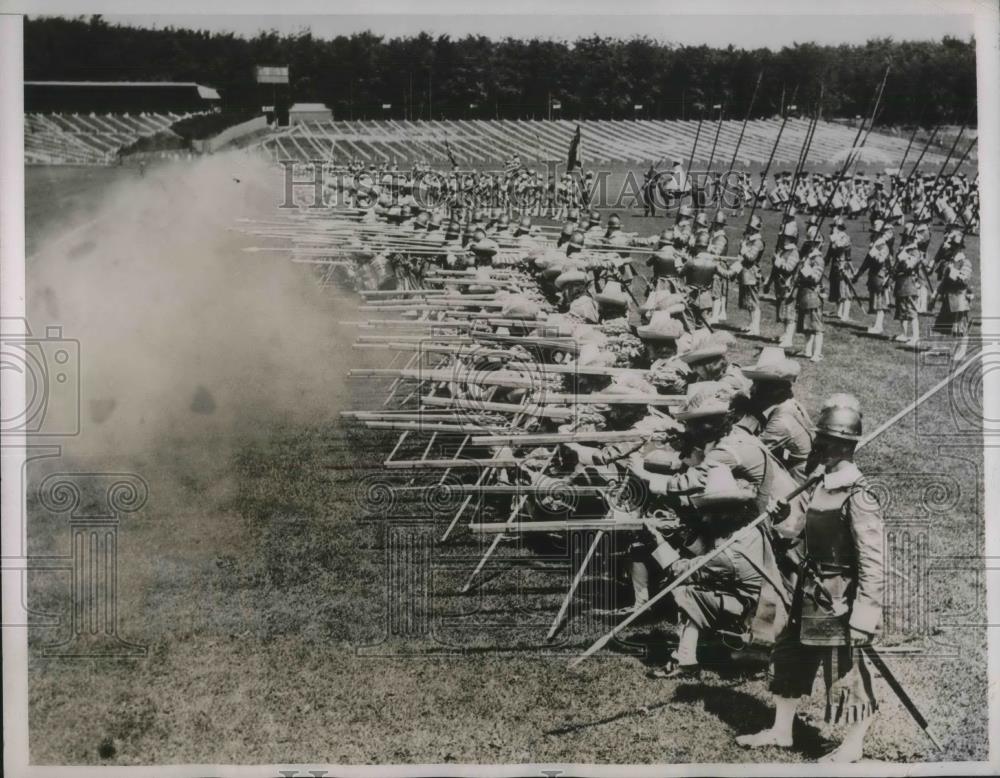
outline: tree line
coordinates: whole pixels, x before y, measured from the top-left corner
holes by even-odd
[[[752,106],[753,119],[774,116],[794,105],[796,113],[806,115],[819,108],[825,118],[851,118],[868,113],[887,64],[892,63],[877,124],[898,125],[975,122],[976,80],[975,41],[946,37],[939,41],[899,41],[881,37],[860,45],[835,46],[800,43],[777,50],[672,45],[643,37],[625,39],[591,36],[572,41],[419,35],[388,38],[367,32],[324,39],[305,31],[294,35],[265,30],[252,37],[169,27],[155,30],[110,24],[98,15],[87,18],[38,17],[25,20],[25,79],[30,80],[159,80],[194,81],[219,88],[226,108],[243,111],[269,101],[325,102],[339,119],[462,119],[485,118],[518,119],[683,119],[745,116]],[[253,84],[255,65],[288,65],[292,80],[286,92]]]

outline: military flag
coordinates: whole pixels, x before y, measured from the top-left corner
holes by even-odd
[[[578,167],[582,168],[582,164],[580,156],[581,129],[578,124],[576,130],[570,144],[569,148],[567,164],[567,172],[571,172]]]
[[[445,138],[446,151],[453,168],[453,170],[457,170],[459,166],[454,156],[447,138]]]

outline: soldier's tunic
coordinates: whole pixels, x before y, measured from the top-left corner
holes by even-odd
[[[689,245],[694,233],[693,228],[693,223],[689,218],[674,224],[672,238],[674,247],[685,251]]]
[[[972,275],[972,265],[960,249],[944,266],[939,273],[941,279],[938,293],[941,297],[942,304],[933,326],[933,331],[939,334],[961,337],[967,334],[969,325],[969,313],[971,292],[969,288],[969,281]]]
[[[570,303],[568,311],[569,316],[588,324],[598,324],[600,321],[600,314],[597,302],[594,299],[589,293],[584,293],[577,297]]]
[[[867,286],[869,299],[868,312],[873,313],[887,310],[889,306],[889,292],[890,272],[889,268],[890,250],[886,241],[876,241],[871,246],[856,275],[860,275],[867,272]]]
[[[672,246],[665,246],[650,256],[646,263],[652,268],[653,281],[652,285],[653,289],[665,288],[672,292],[682,291],[682,285],[680,273],[685,261],[684,255]]]
[[[884,579],[883,519],[878,502],[858,468],[849,461],[825,476],[810,496],[801,540],[803,560],[799,568],[788,624],[779,636],[772,653],[773,675],[769,690],[782,697],[797,697],[811,694],[816,672],[822,665],[826,687],[826,721],[855,722],[871,714],[877,708],[869,670],[861,652],[851,646],[851,627],[873,635],[880,624]]]
[[[812,448],[812,424],[808,414],[793,396],[784,401],[768,408],[763,413],[763,428],[759,435],[760,439],[783,464],[797,482],[802,484],[806,479],[806,463]]]
[[[725,229],[719,229],[711,234],[708,252],[717,257],[721,257],[725,255],[728,248],[728,239],[726,235]],[[728,288],[728,277],[718,272],[713,279],[713,294],[716,298],[721,297],[725,294]]]
[[[808,334],[823,332],[824,326],[822,319],[822,301],[819,293],[823,275],[823,261],[818,252],[814,252],[802,263],[795,279],[796,293],[797,331]]]
[[[760,262],[765,248],[763,239],[759,233],[754,233],[742,239],[739,251],[740,260],[739,291],[739,307],[744,310],[753,310],[759,307]]]
[[[775,298],[776,318],[779,323],[786,323],[791,321],[794,314],[793,289],[793,274],[800,261],[798,250],[793,246],[783,250],[775,256],[770,280],[773,285]]]
[[[748,620],[755,610],[764,579],[759,570],[772,566],[765,559],[767,552],[762,533],[754,530],[711,559],[682,585],[675,589],[673,595],[676,603],[698,628],[743,633],[749,630]],[[686,561],[687,567],[699,563],[701,558],[697,557]]]
[[[850,284],[854,272],[854,268],[851,262],[851,239],[845,230],[836,230],[831,235],[828,255],[831,263],[830,276],[829,301],[835,303],[853,299],[852,290]]]
[[[895,320],[908,321],[917,314],[916,303],[916,298],[918,294],[917,277],[922,263],[922,256],[912,243],[900,249],[893,271],[895,287]]]
[[[666,493],[689,494],[703,488],[708,471],[714,466],[725,466],[731,469],[735,477],[750,481],[757,489],[757,504],[761,511],[766,510],[771,499],[782,499],[796,488],[796,482],[759,439],[741,427],[735,425],[730,432],[714,444],[706,446],[703,459],[700,463],[679,474],[665,477],[660,486]]]
[[[711,312],[714,300],[712,291],[715,278],[717,274],[717,257],[708,251],[701,251],[685,264],[681,270],[682,276],[689,288],[691,304],[702,313],[702,317],[706,318]]]

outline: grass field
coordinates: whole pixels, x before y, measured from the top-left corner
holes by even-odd
[[[147,651],[137,659],[46,658],[43,647],[65,634],[70,604],[67,574],[32,574],[29,603],[62,619],[60,626],[29,630],[31,761],[38,764],[255,763],[795,762],[822,754],[827,736],[816,699],[806,710],[796,751],[742,752],[733,739],[770,723],[763,654],[748,650],[730,664],[714,652],[700,684],[647,680],[644,664],[662,658],[671,638],[664,622],[628,632],[628,641],[568,672],[567,662],[606,628],[581,602],[569,627],[549,646],[543,638],[573,572],[566,552],[505,545],[470,596],[457,593],[484,547],[461,526],[449,544],[435,544],[456,504],[396,504],[390,521],[367,509],[378,503],[377,473],[396,436],[374,434],[340,421],[339,410],[378,406],[388,384],[342,380],[349,367],[385,365],[385,354],[350,349],[355,332],[337,321],[359,318],[351,295],[313,289],[305,267],[291,267],[281,255],[238,255],[245,238],[225,231],[226,217],[243,212],[224,197],[210,216],[202,200],[173,197],[190,168],[177,165],[139,179],[133,169],[27,169],[29,241],[53,240],[64,228],[107,214],[107,204],[148,201],[218,222],[211,253],[186,261],[185,220],[166,212],[150,218],[147,234],[170,240],[162,256],[133,237],[134,252],[109,269],[100,262],[106,228],[72,238],[96,244],[69,260],[74,275],[47,272],[44,254],[29,266],[28,284],[72,296],[66,285],[93,269],[92,307],[57,309],[68,337],[96,316],[108,315],[123,341],[137,340],[152,354],[99,362],[169,388],[169,397],[147,406],[140,443],[125,446],[85,413],[82,439],[67,441],[57,468],[75,472],[134,471],[150,484],[150,501],[121,525],[118,562],[120,634]],[[987,751],[981,442],[974,427],[980,383],[972,370],[953,390],[940,393],[861,453],[858,462],[883,496],[899,577],[890,585],[883,644],[917,649],[888,658],[945,743],[947,753],[938,756],[882,682],[877,682],[882,711],[871,731],[866,757],[893,762],[984,759]],[[797,392],[812,413],[830,392],[851,391],[861,397],[870,429],[947,373],[938,351],[914,352],[862,333],[868,318],[855,307],[856,326],[829,323],[824,363],[805,363]],[[150,317],[134,287],[117,281],[171,262],[204,275],[207,292],[173,286],[175,275],[147,291],[158,305],[177,297],[177,346],[161,332],[170,322]],[[68,554],[66,516],[48,513],[29,491],[29,547],[34,554]],[[221,425],[205,430],[188,400],[201,374],[221,410],[239,404]],[[265,402],[282,353],[295,354],[295,385],[277,402]],[[181,325],[181,312],[210,306],[216,295],[225,298],[193,328]],[[733,361],[750,363],[762,342],[739,338]],[[631,215],[625,227],[648,235],[665,223]],[[81,339],[81,350],[113,352],[122,345]],[[268,325],[241,336],[233,322],[253,324],[263,317]],[[211,272],[216,261],[231,272],[231,289]],[[772,247],[776,214],[765,213],[767,243]],[[269,389],[237,404],[256,381]],[[771,310],[765,310],[766,335],[778,334]],[[746,322],[732,301],[729,324]],[[978,266],[978,243],[972,238],[967,249]],[[856,246],[865,242],[859,225],[851,226]],[[237,369],[224,357],[234,349],[240,357]],[[197,340],[204,350],[184,351],[187,340]],[[53,310],[35,310],[32,318],[53,318]],[[597,579],[585,582],[585,594],[601,588]],[[96,399],[84,385],[84,409]],[[219,175],[249,178],[234,167]],[[733,241],[744,222],[733,219]],[[30,473],[33,488],[44,473]]]

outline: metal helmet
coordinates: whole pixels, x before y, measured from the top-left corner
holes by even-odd
[[[426,211],[422,211],[416,216],[415,221],[416,223],[422,226],[426,226],[430,221],[431,216],[430,212]]]
[[[727,223],[727,218],[725,212],[721,210],[716,212],[713,220],[713,224],[717,227],[724,227]]]
[[[519,227],[524,230],[529,230],[532,226],[532,220],[530,215],[526,215],[520,218]]]
[[[509,227],[511,221],[509,215],[503,214],[498,218],[497,223],[498,227],[503,228]]]
[[[567,221],[576,223],[579,219],[580,213],[578,208],[570,208],[567,212]]]
[[[608,219],[607,226],[609,230],[616,229],[621,229],[622,223],[620,216],[617,214],[611,214]]]
[[[862,437],[862,414],[859,401],[854,395],[846,393],[839,393],[831,396],[823,403],[816,425],[816,431],[829,436],[851,441],[859,441]]]
[[[658,240],[660,246],[664,246],[669,245],[673,242],[673,230],[668,227],[663,230],[660,234]]]
[[[598,211],[593,210],[589,212],[589,224],[593,226],[594,225],[600,225],[601,217]]]
[[[707,215],[703,212],[699,212],[695,218],[694,222],[697,227],[703,228],[707,228],[709,225]]]
[[[484,240],[486,237],[486,233],[482,228],[477,228],[473,233],[472,238],[472,242],[478,242]]]
[[[762,228],[762,221],[759,216],[753,215],[750,219],[746,229],[746,231],[754,231],[759,232]]]
[[[583,233],[579,231],[574,231],[568,242],[571,247],[582,249],[585,244],[585,237]]]

